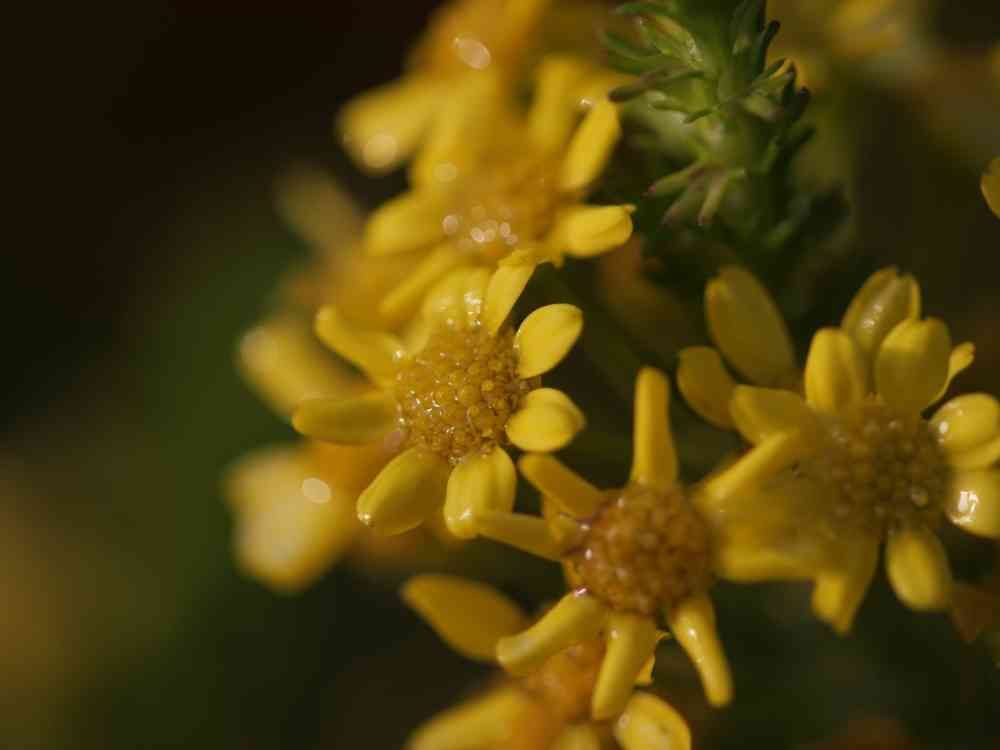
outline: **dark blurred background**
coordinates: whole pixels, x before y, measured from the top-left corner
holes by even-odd
[[[0,374],[0,594],[0,747],[398,748],[411,727],[461,694],[476,672],[398,606],[392,586],[340,568],[298,598],[278,597],[237,574],[230,559],[230,522],[217,485],[221,467],[256,446],[288,437],[288,430],[239,382],[232,364],[235,339],[258,316],[280,272],[307,252],[273,214],[271,189],[279,169],[298,159],[324,163],[369,206],[400,189],[402,178],[364,179],[350,166],[332,138],[332,115],[351,94],[393,77],[435,2],[412,0],[397,3],[347,2],[282,10],[153,2],[51,18],[43,33],[22,38],[23,105],[7,113],[26,132],[9,141],[9,183],[21,197],[10,223],[28,229],[3,252],[5,354]],[[743,641],[735,659],[750,698],[715,736],[721,747],[796,746],[835,732],[848,718],[883,713],[906,716],[911,730],[930,746],[970,747],[994,734],[1000,693],[983,651],[958,645],[945,619],[901,613],[882,585],[859,619],[853,644],[836,641],[804,616],[776,634],[745,618],[726,634],[726,609],[739,610],[740,591],[720,614],[724,635]],[[910,97],[858,84],[856,203],[863,246],[882,262],[897,262],[922,274],[928,309],[949,319],[958,338],[977,337],[980,358],[962,388],[998,388],[998,225],[977,196],[983,157],[941,138]],[[959,50],[1000,40],[1000,14],[993,0],[976,0],[934,15],[940,35]],[[826,689],[795,686],[796,670],[812,669],[819,651],[830,675]],[[947,644],[910,663],[924,641]],[[876,676],[858,689],[856,675],[870,668]],[[767,695],[755,695],[754,675],[768,682]],[[794,606],[805,608],[804,590],[793,588]],[[761,717],[784,707],[788,720]],[[930,685],[967,685],[968,694]]]

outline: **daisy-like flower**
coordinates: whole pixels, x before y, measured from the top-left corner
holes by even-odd
[[[580,93],[594,88],[594,80],[604,80],[590,65],[565,57],[547,57],[539,66],[535,100],[525,122],[521,116],[484,116],[485,104],[465,108],[476,115],[424,153],[415,166],[413,189],[379,207],[368,220],[365,236],[366,251],[374,255],[421,253],[422,260],[411,275],[381,300],[380,311],[391,319],[415,310],[428,287],[455,267],[498,265],[501,282],[519,290],[525,286],[536,264],[543,262],[561,263],[564,256],[591,257],[622,245],[632,233],[631,205],[587,206],[581,202],[607,162],[621,133],[616,108],[604,94],[612,84],[597,86],[600,96]],[[592,103],[582,121],[577,125],[581,97]]]
[[[549,0],[453,0],[437,12],[412,55],[408,71],[401,79],[358,96],[345,107],[338,119],[338,129],[345,147],[358,163],[373,171],[385,171],[396,167],[410,156],[422,141],[435,136],[435,130],[448,130],[450,117],[464,115],[465,99],[455,100],[455,92],[468,85],[475,85],[477,76],[495,75],[504,80],[504,89],[520,73],[524,59],[533,47],[538,24],[549,4]]]
[[[992,160],[981,178],[981,191],[988,205],[993,213],[1000,219],[1000,156]],[[1000,59],[1000,54],[998,54],[998,59]]]
[[[604,642],[597,637],[574,644],[548,658],[531,674],[515,679],[509,677],[497,680],[486,693],[429,720],[414,732],[408,745],[410,750],[551,750],[557,748],[578,748],[588,750],[609,746],[612,737],[623,750],[656,750],[667,747],[685,750],[691,746],[690,729],[673,707],[651,693],[632,691],[622,711],[607,718],[613,721],[593,721],[588,714],[605,652]],[[489,586],[451,576],[425,575],[412,578],[403,589],[403,597],[453,649],[477,661],[494,662],[497,641],[524,628],[530,620],[513,601]],[[647,686],[651,681],[652,659],[648,660],[635,683]]]
[[[678,464],[668,423],[669,382],[662,372],[648,367],[640,372],[636,386],[633,460],[629,484],[619,489],[601,491],[549,455],[529,454],[519,462],[523,475],[544,494],[548,508],[545,519],[497,510],[481,510],[475,515],[479,533],[548,559],[563,562],[572,590],[532,627],[497,642],[497,656],[501,665],[514,674],[528,674],[553,655],[574,644],[603,636],[607,645],[592,698],[592,716],[600,721],[615,716],[627,704],[636,677],[652,655],[659,636],[658,625],[663,620],[697,667],[710,703],[724,706],[731,698],[732,687],[728,663],[716,632],[714,608],[706,592],[711,584],[711,531],[692,505],[687,491],[678,481]]]
[[[951,399],[927,420],[922,414],[944,394],[952,377],[972,362],[971,345],[952,346],[949,331],[939,319],[920,319],[919,288],[890,269],[875,274],[855,297],[840,328],[823,329],[814,336],[804,371],[804,396],[788,390],[736,385],[729,404],[733,424],[754,447],[744,460],[755,467],[757,491],[716,500],[708,493],[700,499],[702,511],[753,526],[756,514],[765,520],[779,518],[813,538],[813,547],[828,557],[815,577],[813,607],[816,614],[840,632],[848,631],[871,580],[884,541],[888,578],[899,598],[914,610],[944,610],[951,602],[952,583],[947,557],[934,530],[944,517],[971,534],[1000,538],[1000,470],[988,468],[1000,458],[1000,403],[990,395],[970,394]]]
[[[505,447],[509,444],[531,451],[559,450],[585,425],[582,413],[562,391],[541,387],[539,377],[557,365],[573,346],[582,329],[582,312],[572,305],[558,304],[541,307],[526,317],[516,331],[505,322],[517,297],[497,283],[485,268],[451,273],[427,296],[420,319],[407,343],[390,334],[354,328],[334,306],[322,307],[316,318],[316,333],[332,349],[366,373],[376,388],[359,398],[310,400],[299,405],[292,418],[298,432],[320,440],[341,444],[383,443],[398,452],[358,498],[357,511],[362,521],[381,533],[394,534],[416,527],[443,506],[446,524],[456,537],[475,537],[473,517],[476,508],[510,508],[514,500],[517,474]]]

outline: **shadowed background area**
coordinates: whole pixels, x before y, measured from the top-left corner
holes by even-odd
[[[270,192],[280,169],[301,159],[325,164],[369,207],[401,189],[402,176],[367,180],[354,169],[332,139],[332,115],[350,95],[394,76],[435,2],[420,0],[402,3],[337,2],[320,11],[205,10],[192,3],[151,3],[67,22],[44,44],[58,50],[30,107],[48,159],[25,179],[33,241],[5,251],[6,365],[0,372],[3,412],[0,458],[0,747],[395,748],[413,726],[467,691],[479,670],[452,653],[396,601],[395,583],[339,567],[298,598],[277,596],[239,575],[231,562],[230,521],[218,488],[221,468],[258,445],[289,438],[289,429],[250,393],[236,375],[232,357],[238,335],[257,318],[281,272],[307,251],[275,216]],[[930,746],[971,747],[994,736],[1000,683],[982,648],[962,647],[944,617],[913,616],[896,605],[883,580],[860,615],[854,639],[839,642],[807,616],[806,590],[798,587],[726,587],[719,615],[744,698],[721,722],[705,719],[690,667],[680,661],[662,666],[682,684],[677,702],[719,747],[799,746],[837,732],[848,719],[890,713]],[[856,203],[861,245],[881,263],[898,263],[923,279],[927,310],[950,321],[957,340],[977,339],[979,358],[960,388],[997,390],[1000,354],[997,307],[1000,229],[977,193],[982,161],[928,128],[912,100],[860,84],[853,124],[859,146]],[[957,47],[977,48],[1000,38],[1000,11],[988,0],[936,15],[941,32]],[[753,596],[764,596],[787,615],[773,618],[767,608],[741,606]]]

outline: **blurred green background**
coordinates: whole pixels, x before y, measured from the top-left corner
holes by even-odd
[[[396,601],[395,584],[340,567],[301,597],[279,597],[237,574],[230,558],[230,520],[218,490],[221,469],[260,444],[288,439],[291,432],[238,381],[233,364],[235,340],[264,307],[279,274],[307,251],[274,215],[270,188],[281,167],[300,159],[324,163],[370,206],[399,190],[402,179],[364,180],[348,164],[331,139],[332,115],[349,95],[393,76],[434,2],[340,3],[316,11],[227,9],[154,2],[70,20],[44,42],[53,53],[33,112],[49,158],[33,162],[22,191],[31,199],[32,242],[8,245],[3,429],[0,444],[0,748],[395,748],[419,721],[463,695],[483,672],[454,655]],[[1000,680],[982,646],[963,647],[943,616],[916,616],[899,608],[882,581],[862,611],[853,638],[839,641],[808,617],[806,589],[796,586],[722,587],[719,623],[734,663],[738,700],[731,710],[710,718],[697,694],[693,669],[668,655],[660,670],[676,679],[678,706],[688,711],[709,747],[799,747],[836,733],[853,717],[895,716],[928,748],[1000,747]],[[859,75],[836,89],[848,100],[817,100],[817,109],[845,129],[856,155],[850,170],[860,245],[874,264],[897,263],[922,277],[927,311],[949,320],[957,340],[976,339],[979,358],[959,388],[997,390],[1000,383],[1000,226],[978,195],[978,175],[991,153],[949,136],[933,119],[928,92],[896,91]],[[992,0],[942,5],[931,18],[946,43],[966,52],[1000,40],[1000,11]],[[958,568],[974,574],[983,556],[974,545]],[[1000,119],[984,128],[1000,135]]]

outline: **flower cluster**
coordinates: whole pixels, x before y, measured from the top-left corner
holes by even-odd
[[[433,17],[403,79],[354,99],[337,120],[342,141],[361,166],[380,172],[409,161],[409,188],[363,217],[321,172],[298,172],[282,183],[279,206],[318,253],[313,263],[283,285],[279,309],[244,337],[238,359],[246,376],[303,439],[251,455],[233,467],[226,482],[236,521],[236,556],[248,573],[281,590],[306,587],[345,554],[407,571],[432,570],[470,545],[499,543],[561,565],[566,590],[533,616],[488,584],[439,572],[416,575],[403,586],[403,597],[453,649],[506,672],[481,695],[416,729],[410,747],[419,750],[691,747],[691,730],[651,677],[659,649],[672,639],[690,657],[711,707],[734,700],[734,683],[709,592],[716,582],[811,581],[814,614],[841,635],[850,631],[883,555],[888,579],[899,600],[914,610],[948,611],[969,640],[1000,623],[996,576],[980,586],[954,581],[939,533],[945,521],[972,535],[1000,540],[1000,401],[975,392],[942,401],[954,378],[973,363],[973,344],[955,344],[945,322],[924,315],[919,283],[893,267],[874,272],[847,305],[838,325],[817,329],[801,359],[778,300],[758,274],[814,235],[817,203],[792,200],[790,163],[804,139],[796,126],[807,100],[790,67],[765,57],[776,27],[764,23],[762,4],[747,0],[730,13],[722,4],[670,1],[627,4],[621,11],[637,28],[637,42],[615,30],[606,41],[622,69],[608,69],[599,50],[554,45],[543,31],[560,20],[563,3],[534,0],[454,0]],[[693,240],[704,248],[704,313],[709,342],[650,358],[633,346],[615,318],[643,318],[646,338],[667,337],[683,300],[661,281],[677,248]],[[677,388],[692,411],[740,447],[710,460],[689,460],[685,427],[670,426],[671,374],[674,366]],[[611,463],[626,457],[616,430],[629,410],[600,378],[634,383],[629,476],[615,478],[575,445],[587,443]],[[998,211],[997,161],[982,178],[982,195]]]

